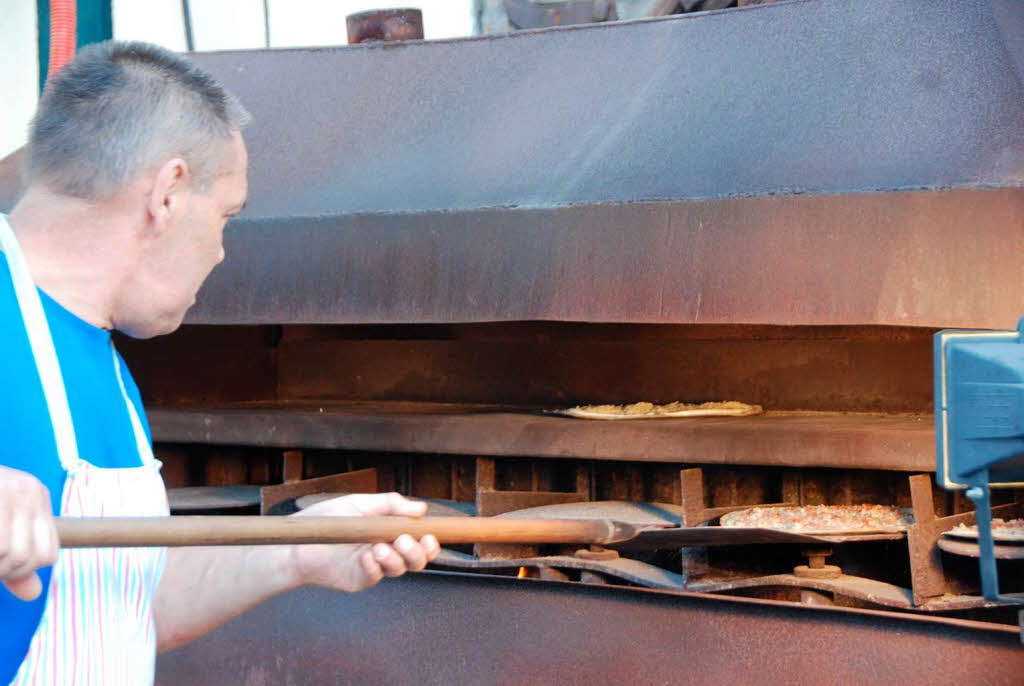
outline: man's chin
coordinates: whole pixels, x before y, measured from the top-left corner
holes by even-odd
[[[147,339],[174,332],[181,326],[185,313],[181,312],[144,321],[125,323],[115,325],[118,331],[134,339]]]

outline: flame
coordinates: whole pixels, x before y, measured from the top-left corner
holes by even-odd
[[[527,578],[528,576],[528,569],[524,566],[520,566],[517,576],[518,579]]]

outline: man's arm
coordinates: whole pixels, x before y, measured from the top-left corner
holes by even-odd
[[[24,600],[34,600],[42,591],[42,585],[35,569],[54,564],[57,556],[57,536],[51,510],[49,490],[33,475],[23,471],[0,466],[0,580],[12,594]]]
[[[170,650],[197,638],[273,596],[304,585],[316,585],[351,592],[371,587],[385,576],[396,577],[408,571],[419,571],[439,553],[440,547],[434,536],[425,536],[419,542],[406,534],[392,544],[356,545],[323,545],[177,548],[168,550],[167,565],[155,599],[155,612],[159,651]],[[396,494],[348,495],[320,503],[295,516],[378,516],[391,515],[420,516],[426,511],[426,504],[409,501]]]

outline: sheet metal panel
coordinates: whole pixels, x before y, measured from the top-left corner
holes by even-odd
[[[352,323],[547,320],[680,323],[875,324],[1006,327],[1016,318],[1024,262],[1021,188],[1024,184],[1023,5],[1008,0],[937,0],[925,3],[815,0],[637,22],[557,29],[463,40],[338,48],[200,54],[195,58],[236,91],[256,115],[247,135],[252,161],[250,205],[228,235],[226,263],[215,272],[188,321],[198,323]]]
[[[391,212],[451,211],[495,207],[536,207],[789,193],[828,193],[965,186],[1019,186],[1024,184],[1024,45],[1019,37],[1024,11],[1015,0],[930,0],[926,2],[812,0],[704,14],[536,31],[471,39],[311,49],[201,53],[193,57],[235,91],[256,116],[247,132],[252,162],[251,199],[243,216],[251,219]]]
[[[437,403],[368,403],[346,406],[269,409],[250,404],[234,409],[174,409],[151,407],[147,412],[156,442],[191,443],[290,448],[310,448],[473,455],[641,461],[651,462],[877,469],[905,471],[931,471],[934,467],[934,431],[929,417],[826,413],[774,413],[763,416],[704,418],[697,422],[658,420],[600,422],[525,413],[502,412],[500,408],[469,408]]]
[[[310,589],[279,596],[193,644],[158,657],[158,685],[283,684],[631,684],[677,683],[718,685],[767,683],[810,684],[892,683],[920,684],[1017,684],[1024,667],[1024,654],[1016,627],[878,612],[846,610],[689,594],[429,573],[386,581],[373,590],[353,595]]]
[[[226,261],[214,271],[187,320],[191,323],[431,323],[533,320],[665,323],[735,323],[805,325],[861,324],[1009,328],[1019,316],[1024,285],[1024,188],[716,199],[696,202],[633,203],[528,210],[498,209],[431,213],[309,217],[243,222],[226,230]]]

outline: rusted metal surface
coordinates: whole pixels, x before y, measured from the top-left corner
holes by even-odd
[[[723,400],[739,400],[774,410],[882,412],[930,412],[934,395],[931,367],[933,329],[906,327],[791,327],[736,325],[587,324],[567,322],[520,322],[497,324],[365,326],[284,326],[275,337],[272,326],[187,326],[172,335],[144,341],[118,340],[118,348],[130,365],[147,405],[190,405],[241,400],[298,399],[390,400],[521,405],[554,408],[581,404]]]
[[[226,232],[227,261],[212,274],[188,320],[197,323],[358,323],[547,320],[672,323],[868,324],[1007,328],[1013,325],[1021,306],[1013,295],[1024,288],[1024,190],[1005,189],[719,199],[695,202],[605,205],[539,210],[500,209],[422,214],[386,214],[243,222]]]
[[[180,513],[213,510],[232,510],[258,508],[260,501],[260,486],[242,485],[233,486],[211,486],[168,488],[167,493],[169,507],[172,513]]]
[[[476,513],[481,516],[492,516],[519,510],[562,503],[579,503],[588,499],[588,493],[575,492],[571,493],[559,492],[510,490],[503,491],[497,490],[497,478],[495,460],[486,458],[476,458],[476,484],[475,505]],[[475,546],[475,554],[481,558],[512,557],[523,557],[537,555],[537,548],[526,545],[479,544]]]
[[[577,550],[573,553],[573,557],[585,560],[589,560],[612,561],[620,558],[619,551],[607,549],[601,546],[596,545],[592,545],[587,548],[582,548]]]
[[[461,571],[473,571],[486,573],[509,572],[521,567],[539,570],[541,578],[552,580],[569,580],[566,571],[589,571],[602,574],[612,579],[649,588],[670,589],[679,590],[683,587],[681,575],[651,564],[623,557],[607,557],[603,559],[589,559],[575,555],[553,555],[542,557],[531,557],[481,558],[449,550],[443,549],[436,560],[431,563],[433,568]],[[559,579],[543,574],[547,570],[558,570],[565,578]],[[612,554],[616,551],[605,551]]]
[[[915,521],[907,530],[910,567],[914,602],[919,605],[942,595],[948,591],[938,540],[942,534],[959,524],[975,524],[975,511],[971,511],[940,518],[936,517],[931,485],[932,476],[916,475],[909,478]],[[1020,507],[1016,502],[991,508],[994,516],[1011,516],[1019,512]]]
[[[707,593],[734,593],[752,589],[789,588],[808,589],[830,593],[886,608],[934,613],[970,610],[991,610],[1012,606],[1017,595],[1009,594],[1007,601],[991,602],[978,595],[946,595],[921,605],[914,604],[911,590],[887,582],[839,573],[820,576],[793,574],[776,574],[738,578],[714,578],[688,579],[684,585],[683,576],[660,567],[624,557],[610,560],[591,559],[562,555],[529,558],[481,559],[444,548],[433,564],[434,568],[487,573],[513,571],[520,567],[541,570],[540,578],[547,578],[545,570],[571,571],[588,570],[600,573],[613,579],[649,588]],[[549,580],[570,580],[565,578]]]
[[[808,565],[799,565],[794,568],[793,572],[794,576],[803,579],[836,579],[842,576],[842,569],[834,565],[823,565],[820,567],[816,567]]]
[[[496,408],[414,403],[380,403],[302,407],[271,407],[249,406],[232,409],[183,409],[151,408],[147,411],[155,440],[168,442],[342,449],[498,456],[522,456],[677,463],[858,468],[926,472],[934,469],[934,433],[929,417],[809,413],[773,413],[752,417],[602,422],[514,412]]]
[[[420,9],[392,9],[372,10],[349,15],[346,20],[348,43],[353,44],[372,42],[385,42],[409,40],[420,40],[424,39],[423,15]]]
[[[274,327],[207,327],[185,326],[171,335],[141,341],[115,333],[115,342],[119,351],[124,355],[145,393],[179,402],[191,400],[202,402],[269,400],[276,398],[277,355],[274,346],[275,336]]]
[[[301,450],[289,450],[284,452],[282,459],[282,477],[285,484],[301,481],[304,476],[305,466],[305,459]]]
[[[1024,115],[1020,106],[1024,50],[1017,36],[1024,9],[1010,0],[940,0],[924,3],[857,2],[790,2],[761,8],[456,41],[338,49],[202,54],[196,58],[233,88],[257,115],[248,133],[252,163],[250,205],[227,237],[227,261],[212,276],[189,320],[198,323],[460,322],[537,319],[624,322],[860,323],[1002,327],[1011,325],[1020,306],[1011,295],[1024,286]]]
[[[371,493],[378,492],[378,474],[374,468],[352,471],[311,479],[289,481],[280,485],[266,486],[260,489],[259,500],[261,514],[269,514],[273,508],[283,502],[311,494],[328,492]]]
[[[953,554],[976,558],[980,557],[979,543],[946,538],[940,538],[937,543],[938,547],[945,551]],[[1002,544],[997,543],[993,546],[995,559],[1016,560],[1024,559],[1024,545],[1018,544]]]
[[[250,200],[243,215],[250,220],[392,212],[436,212],[505,207],[533,208],[788,193],[847,193],[958,186],[1021,186],[1024,157],[1024,116],[1019,109],[1024,50],[1016,34],[1024,12],[1014,0],[937,0],[894,4],[885,0],[849,3],[813,0],[757,9],[465,39],[316,49],[234,51],[190,56],[229,86],[255,115],[247,131],[251,159]],[[524,240],[521,251],[544,251]],[[833,238],[821,227],[818,238]]]
[[[680,476],[681,486],[680,490],[681,498],[681,526],[697,526],[707,521],[705,516],[706,508],[703,472],[700,468],[681,469]]]
[[[637,537],[614,547],[625,549],[646,549],[769,543],[797,543],[823,545],[842,542],[862,542],[884,540],[900,540],[904,535],[900,532],[838,532],[834,534],[810,534],[772,529],[711,526],[679,527],[681,507],[666,503],[606,501],[602,502],[565,502],[526,507],[497,514],[497,518],[558,519],[589,519],[612,520],[645,528]],[[575,495],[571,494],[541,494],[546,495]]]
[[[901,609],[913,608],[910,591],[895,585],[860,577],[844,575],[839,571],[834,574],[821,576],[793,574],[776,574],[752,578],[721,580],[702,580],[687,584],[687,590],[696,592],[713,593],[735,592],[747,589],[781,587],[807,589],[835,594],[888,608]],[[984,600],[980,598],[973,598],[975,606],[984,605]]]
[[[938,533],[933,531],[933,525],[936,519],[931,475],[914,475],[909,478],[909,483],[915,523],[908,528],[908,542],[914,603],[919,605],[928,599],[943,595],[946,591],[946,581],[940,554],[935,544]]]
[[[1011,295],[1024,289],[1024,189],[899,192],[842,196],[725,199],[682,203],[649,203],[536,210],[497,209],[439,213],[344,216],[243,222],[226,233],[227,261],[212,274],[188,320],[198,324],[347,324],[555,319],[647,323],[821,325],[862,324],[903,326],[1009,328],[1019,315],[1020,303]]]
[[[725,593],[753,589],[780,587],[804,588],[831,593],[882,607],[919,612],[940,613],[970,610],[981,610],[997,614],[1005,608],[1012,608],[1018,604],[1017,600],[1024,599],[1021,594],[1006,594],[1001,601],[989,601],[978,595],[947,595],[930,600],[922,605],[914,603],[911,590],[893,584],[866,578],[842,574],[834,578],[808,578],[793,574],[775,574],[764,576],[745,578],[696,580],[686,583],[687,591],[705,593]]]
[[[621,550],[651,550],[693,547],[780,544],[822,545],[840,541],[838,536],[816,534],[812,535],[773,529],[711,526],[688,528],[655,528],[645,529],[629,539],[608,545]],[[843,542],[857,541],[898,540],[902,534],[866,534],[858,537],[848,536],[842,537]]]
[[[540,684],[678,683],[682,674],[690,684],[755,683],[956,683],[1017,684],[1024,665],[1018,627],[843,608],[802,607],[784,603],[612,587],[597,587],[513,579],[428,573],[386,581],[370,591],[353,595],[312,589],[298,591],[273,599],[197,642],[159,657],[157,681],[161,686],[223,684],[410,684],[437,683]]]
[[[787,505],[793,503],[771,503],[765,504],[759,503],[725,506],[709,508],[706,504],[703,469],[699,468],[689,468],[680,471],[681,517],[682,526],[697,526],[715,520],[725,514],[754,507],[770,507]]]
[[[537,507],[559,503],[581,503],[587,500],[587,494],[537,491],[480,491],[477,495],[476,507],[481,516],[490,516],[521,509]]]

